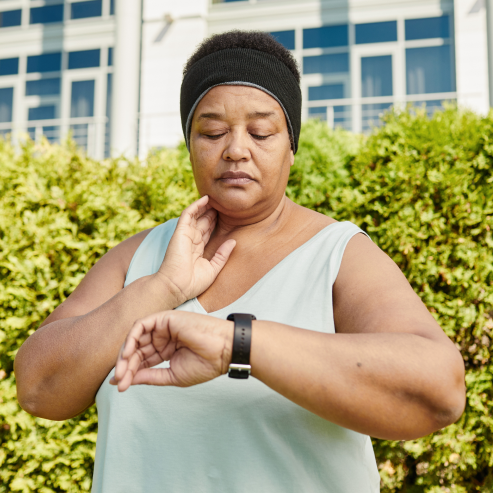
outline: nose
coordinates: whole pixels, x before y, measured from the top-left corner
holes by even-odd
[[[249,135],[246,129],[241,129],[235,128],[230,132],[226,140],[226,146],[223,153],[223,159],[227,161],[233,161],[237,162],[250,160],[251,156],[249,147],[250,141]]]

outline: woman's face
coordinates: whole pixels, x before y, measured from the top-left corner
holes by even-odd
[[[190,139],[190,157],[198,190],[201,195],[209,195],[211,205],[221,213],[238,218],[267,215],[276,208],[283,196],[288,180],[290,168],[294,162],[285,115],[279,103],[272,97],[260,90],[246,86],[217,86],[209,91],[199,103],[193,116]]]

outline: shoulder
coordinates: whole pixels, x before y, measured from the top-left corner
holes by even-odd
[[[291,216],[294,220],[295,223],[308,227],[316,232],[317,232],[323,229],[327,226],[338,222],[337,220],[331,217],[299,205],[291,201],[290,202],[290,206],[292,209]]]

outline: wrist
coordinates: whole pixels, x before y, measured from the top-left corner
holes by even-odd
[[[231,362],[234,336],[234,322],[226,320],[227,321],[223,321],[224,329],[223,328],[224,344],[222,354],[222,374],[227,374],[229,370],[229,366]]]
[[[160,292],[164,293],[164,298],[166,305],[165,309],[173,309],[188,301],[188,299],[181,289],[174,283],[164,274],[159,271],[154,274],[150,276],[151,282],[156,285],[156,289]]]

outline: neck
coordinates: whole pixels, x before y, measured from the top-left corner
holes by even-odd
[[[227,237],[236,236],[239,234],[255,234],[272,232],[276,230],[284,224],[291,211],[293,204],[284,194],[276,207],[261,214],[247,219],[243,218],[240,220],[221,213],[218,214],[218,220],[214,235],[218,237],[229,236]]]

